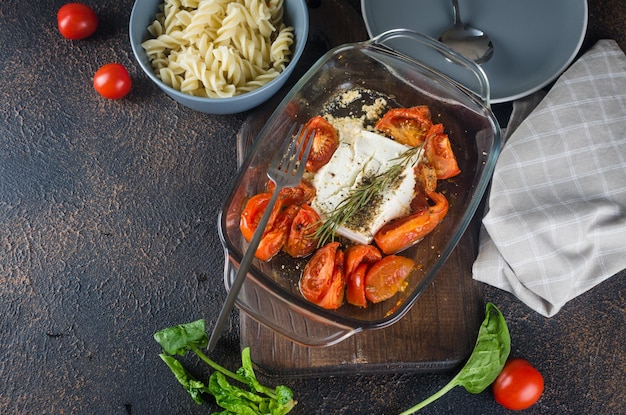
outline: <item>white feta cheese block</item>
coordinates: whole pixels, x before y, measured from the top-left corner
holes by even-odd
[[[409,147],[377,134],[352,125],[339,130],[340,144],[330,161],[315,174],[313,181],[317,194],[311,205],[324,219],[355,189],[371,178],[387,171],[390,167],[399,163],[398,159]],[[373,198],[370,203],[349,219],[347,223],[337,229],[337,233],[357,243],[368,244],[372,242],[374,234],[386,223],[393,219],[407,215],[410,211],[410,204],[413,198],[416,181],[414,168],[421,156],[421,151],[416,154],[395,183],[382,191]]]

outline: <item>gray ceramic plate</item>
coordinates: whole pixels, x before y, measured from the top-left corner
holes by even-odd
[[[491,86],[491,103],[512,101],[537,91],[556,79],[576,57],[584,38],[587,26],[587,0],[460,0],[461,19],[465,23],[481,29],[489,35],[494,45],[494,54],[490,61],[482,65]],[[362,11],[368,32],[372,37],[393,28],[407,28],[436,38],[453,23],[452,1],[445,0],[361,0]],[[411,57],[411,50],[400,50]]]

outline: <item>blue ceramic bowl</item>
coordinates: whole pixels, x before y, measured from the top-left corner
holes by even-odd
[[[304,50],[309,30],[309,21],[308,12],[305,0],[285,0],[283,21],[287,24],[294,27],[294,40],[290,62],[280,75],[260,88],[243,94],[224,98],[210,98],[193,96],[174,89],[163,82],[156,76],[146,53],[140,44],[150,37],[147,28],[154,20],[157,12],[164,0],[137,0],[134,5],[130,16],[129,31],[130,40],[133,52],[141,68],[152,81],[169,96],[181,104],[194,110],[211,114],[229,114],[242,112],[254,108],[271,98],[285,83],[293,71]]]

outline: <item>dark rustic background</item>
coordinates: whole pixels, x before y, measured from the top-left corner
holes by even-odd
[[[218,408],[194,405],[158,358],[159,349],[151,335],[160,328],[198,318],[214,319],[225,295],[222,280],[223,255],[216,228],[217,214],[237,172],[236,134],[251,113],[226,116],[203,115],[174,104],[143,76],[131,53],[127,30],[132,0],[88,1],[100,16],[100,26],[95,36],[80,42],[64,40],[56,29],[56,11],[65,1],[0,1],[0,252],[0,414],[202,414]],[[556,414],[626,414],[625,277],[624,271],[567,304],[557,316],[548,320],[533,312],[509,294],[481,285],[484,299],[496,303],[504,312],[513,338],[512,355],[530,359],[545,375],[546,389],[541,401],[527,413]],[[453,374],[401,374],[270,380],[291,385],[299,401],[297,414],[397,413],[440,389]],[[626,3],[622,0],[590,0],[589,28],[583,51],[601,38],[614,38],[626,51]],[[425,410],[423,414],[506,414],[488,392],[474,396],[459,388]],[[116,61],[127,66],[135,84],[127,99],[108,102],[97,95],[91,87],[92,74],[103,64]],[[236,318],[218,347],[216,359],[232,369],[239,365],[238,322]],[[343,21],[341,15],[329,13],[331,26],[341,33],[361,21]],[[320,1],[321,7],[351,6],[358,11],[359,2]],[[506,104],[496,109],[506,114]]]

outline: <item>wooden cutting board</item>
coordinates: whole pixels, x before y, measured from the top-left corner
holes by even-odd
[[[395,324],[384,329],[362,332],[336,345],[327,347],[307,347],[297,344],[261,325],[244,313],[240,313],[241,347],[250,346],[257,369],[267,376],[297,377],[354,374],[450,370],[464,362],[473,349],[480,324],[484,316],[484,305],[478,285],[471,277],[471,267],[477,253],[477,226],[472,226],[429,286],[404,318]],[[238,133],[238,156],[240,165],[260,129],[292,85],[324,53],[338,45],[366,40],[368,38],[362,17],[348,4],[339,0],[309,1],[310,33],[305,52],[289,83],[272,100],[251,112]]]

